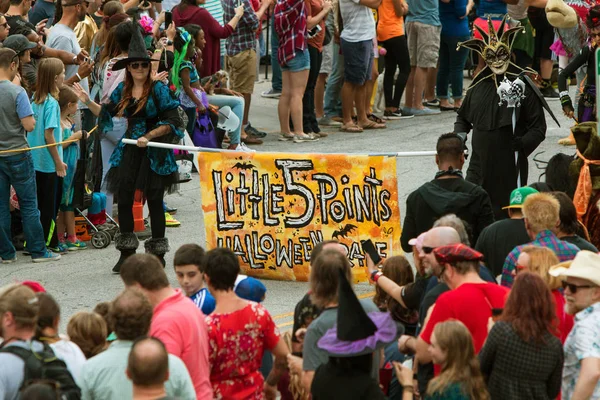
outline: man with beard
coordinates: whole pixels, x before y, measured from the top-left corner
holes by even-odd
[[[569,267],[565,268],[561,265],[553,267],[550,271],[551,275],[562,278],[567,312],[575,316],[575,324],[564,344],[564,365],[562,383],[562,398],[574,400],[581,399],[600,399],[600,255],[584,250],[579,252]]]

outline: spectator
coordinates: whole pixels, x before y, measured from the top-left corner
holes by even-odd
[[[404,29],[404,17],[408,12],[408,4],[403,0],[383,0],[378,10],[379,20],[377,27],[377,41],[386,49],[385,62],[385,72],[383,86],[385,101],[385,109],[383,118],[389,120],[394,120],[413,117],[415,115],[406,110],[403,113],[400,109],[400,103],[410,72],[410,61],[408,51],[408,44]],[[394,83],[397,67],[398,69],[398,75]]]
[[[457,244],[435,248],[433,252],[440,266],[439,277],[448,285],[451,290],[439,296],[431,313],[424,325],[416,346],[416,355],[420,363],[429,362],[433,359],[426,348],[431,344],[431,336],[436,324],[452,319],[456,319],[464,323],[471,333],[473,338],[475,353],[479,353],[484,343],[488,333],[487,324],[494,308],[503,308],[508,290],[498,285],[483,281],[478,274],[479,262],[483,258],[482,254],[462,244]]]
[[[559,260],[551,249],[546,247],[530,246],[524,246],[518,259],[516,273],[518,274],[522,271],[529,271],[536,274],[542,278],[553,295],[557,325],[556,334],[563,344],[574,324],[573,317],[565,311],[566,302],[563,295],[560,290],[561,286],[560,280],[548,274],[551,267],[559,264]],[[569,261],[564,263],[571,263]]]
[[[30,81],[30,76],[25,76],[23,69],[23,66],[31,62],[31,50],[36,48],[36,44],[31,42],[24,36],[20,34],[14,34],[2,42],[3,47],[13,49],[19,57],[19,69],[13,83],[24,88],[28,94],[33,94],[33,90],[37,80]]]
[[[558,238],[576,246],[581,250],[587,250],[598,254],[598,249],[586,239],[582,238],[579,234],[581,232],[584,236],[587,233],[578,219],[576,210],[573,202],[569,196],[562,192],[552,192],[552,194],[558,201],[560,205],[559,217],[560,221],[556,234]]]
[[[563,352],[561,341],[556,336],[557,322],[551,293],[545,282],[535,273],[523,272],[518,274],[499,321],[493,325],[484,346],[479,355],[481,370],[486,377],[488,388],[493,399],[525,400],[538,398],[555,399],[560,394],[561,374],[563,363]]]
[[[79,379],[81,369],[86,360],[86,358],[81,349],[74,343],[58,333],[61,314],[59,305],[52,296],[46,293],[38,293],[37,296],[39,307],[35,339],[41,342],[49,344],[56,355],[64,361],[70,373],[76,381]]]
[[[2,14],[0,17],[0,43],[4,42],[4,40],[8,37],[10,29],[10,27],[5,16]]]
[[[475,245],[475,249],[483,254],[486,265],[495,277],[501,275],[504,262],[508,253],[517,246],[524,244],[530,241],[525,225],[522,210],[525,199],[530,195],[539,192],[531,187],[520,187],[512,191],[510,198],[510,205],[504,208],[508,210],[509,218],[497,221],[485,228],[481,233]]]
[[[49,382],[47,383],[34,383],[28,386],[21,391],[20,400],[61,400],[62,398],[59,390]]]
[[[234,9],[234,14],[230,21],[223,26],[211,14],[206,8],[200,7],[205,4],[206,0],[183,0],[180,4],[173,9],[173,20],[178,28],[190,24],[194,24],[200,26],[204,32],[205,36],[206,44],[202,52],[202,57],[203,61],[201,69],[198,71],[201,77],[208,77],[214,74],[221,69],[220,45],[221,39],[225,39],[232,35],[241,19],[244,14],[244,8],[242,4]]]
[[[180,247],[175,253],[173,263],[178,282],[185,293],[205,315],[211,314],[215,308],[215,299],[206,287],[204,287],[205,252],[203,248],[195,244],[187,244]]]
[[[331,9],[325,20],[325,27],[326,29],[325,40],[323,44],[322,60],[315,88],[315,114],[318,123],[324,116],[324,98],[327,80],[332,71],[333,53],[333,35],[335,32],[335,28],[333,12],[336,8],[333,4],[338,2],[336,1],[332,2]],[[275,68],[273,68],[273,82],[275,79]]]
[[[431,0],[421,1],[407,0],[409,12],[405,19],[405,29],[407,38],[411,70],[406,86],[405,105],[407,111],[417,116],[422,115],[440,114],[440,110],[434,110],[424,106],[423,99],[427,78],[437,66],[439,56],[441,25],[439,15],[439,6],[437,1]]]
[[[271,27],[270,32],[271,51],[270,58],[272,70],[271,88],[261,93],[261,97],[278,99],[281,95],[282,89],[282,72],[278,60],[278,56],[279,40],[275,26],[275,16],[273,12],[272,14],[270,23]]]
[[[442,25],[439,58],[439,68],[437,74],[437,96],[440,100],[440,111],[450,111],[457,110],[462,106],[463,88],[463,72],[466,60],[469,54],[469,49],[462,47],[458,47],[458,43],[470,39],[469,23],[468,16],[474,4],[472,0],[456,0],[452,1],[439,3],[440,20]],[[448,85],[452,86],[452,92],[453,104],[449,103]]]
[[[244,13],[233,34],[227,38],[227,53],[225,59],[226,70],[229,72],[230,84],[231,89],[242,94],[244,98],[244,109],[243,128],[242,141],[247,144],[259,144],[263,142],[256,137],[263,137],[267,135],[255,129],[249,124],[249,113],[252,95],[256,78],[256,31],[259,27],[259,23],[270,4],[271,0],[263,1],[258,12],[254,11],[249,0],[242,0],[244,8]],[[232,0],[222,0],[224,21],[233,19],[239,2]],[[245,137],[245,133],[250,136]]]
[[[124,399],[131,399],[132,383],[126,377],[127,359],[136,339],[147,336],[150,328],[153,313],[152,306],[147,299],[140,291],[129,289],[118,295],[111,304],[109,318],[114,327],[117,339],[102,353],[86,362],[82,369],[81,378],[77,381],[82,391],[82,399],[112,400],[117,398]],[[195,391],[189,374],[183,362],[177,357],[169,354],[167,363],[169,367],[169,377],[165,384],[167,395],[184,400],[196,399]]]
[[[344,79],[344,58],[341,53],[340,42],[339,0],[332,1],[332,12],[329,14],[332,15],[333,21],[331,33],[332,33],[332,61],[331,72],[327,81],[324,98],[324,115],[319,121],[320,126],[327,126],[338,127],[342,126],[342,113],[340,95]]]
[[[30,0],[11,0],[9,9],[5,12],[6,21],[10,29],[10,34],[22,34],[32,41],[32,39],[40,39],[37,37],[38,31],[42,29],[44,25],[39,23],[35,24],[31,21],[27,21],[23,16],[27,16],[31,9],[32,1]]]
[[[233,289],[237,296],[245,300],[259,303],[265,300],[266,294],[266,286],[258,279],[241,274],[238,274]]]
[[[135,341],[129,354],[127,368],[127,375],[133,384],[133,394],[132,398],[135,400],[152,399],[165,399],[167,395],[165,388],[165,383],[169,377],[170,371],[168,353],[163,343],[158,339],[152,337],[148,338],[142,338]]]
[[[103,318],[105,322],[107,327],[107,331],[109,334],[107,338],[107,342],[111,342],[116,340],[116,336],[114,332],[114,325],[109,316],[110,312],[111,302],[100,302],[94,307],[93,311],[99,315]]]
[[[528,18],[535,32],[534,38],[535,42],[534,59],[539,58],[539,70],[543,83],[540,91],[545,98],[556,99],[560,97],[558,93],[552,86],[551,78],[553,71],[553,67],[554,61],[552,60],[553,56],[551,48],[554,42],[555,36],[554,29],[548,21],[544,7],[536,7],[530,6],[528,9]]]
[[[51,26],[47,23],[54,19],[56,7],[53,0],[39,0],[41,1],[36,1],[32,8],[29,10],[28,15],[29,22],[34,25],[38,24],[45,19],[49,29]]]
[[[481,187],[463,179],[462,169],[464,162],[463,141],[457,134],[449,133],[440,136],[437,142],[436,151],[436,162],[438,169],[434,180],[426,183],[408,196],[406,213],[401,236],[401,242],[403,250],[409,252],[411,248],[407,241],[432,228],[434,220],[448,213],[453,213],[470,224],[473,228],[475,242],[482,230],[495,221],[490,200],[488,195]]]
[[[518,0],[514,2],[507,3],[507,12],[510,18],[515,21],[518,21],[525,30],[517,33],[513,42],[512,49],[514,56],[515,64],[519,67],[523,69],[531,66],[533,62],[535,43],[533,28],[528,18],[528,14],[529,2],[525,0]]]
[[[217,305],[214,312],[206,318],[209,332],[211,371],[211,382],[215,398],[231,398],[237,396],[245,398],[261,398],[263,390],[267,399],[276,399],[276,385],[285,369],[288,350],[268,312],[260,304],[244,300],[238,297],[233,290],[236,279],[239,273],[239,261],[230,249],[219,248],[209,251],[206,255],[205,274],[208,287],[215,297]],[[275,356],[276,360],[273,368],[264,382],[259,370],[265,349],[271,350]]]
[[[178,290],[173,289],[170,285],[162,264],[156,257],[150,254],[136,254],[126,259],[121,268],[121,278],[127,288],[134,287],[142,291],[146,296],[154,308],[154,312],[150,328],[149,335],[160,339],[165,345],[169,353],[181,358],[189,371],[195,390],[197,398],[202,399],[212,398],[212,390],[209,378],[210,369],[209,362],[207,326],[202,312]]]
[[[72,316],[67,326],[67,334],[71,341],[77,345],[82,351],[87,360],[105,351],[106,346],[106,339],[108,335],[106,324],[101,316],[93,312],[87,312],[81,311]]]
[[[91,9],[95,7],[94,0],[83,0],[87,2],[86,7],[86,14],[83,20],[77,23],[76,27],[74,29],[79,44],[81,48],[90,54],[93,41],[95,35],[98,31],[98,26],[94,18],[90,13]]]
[[[371,375],[373,364],[373,355],[389,344],[395,341],[398,331],[402,332],[402,326],[394,321],[389,313],[376,312],[367,314],[356,296],[344,271],[339,268],[338,272],[339,286],[339,302],[336,326],[329,330],[317,343],[320,349],[325,351],[329,356],[328,362],[319,366],[316,371],[311,388],[312,399],[346,399],[350,398],[371,399],[386,399],[379,386],[378,379],[374,379]]]
[[[360,1],[350,0],[340,0],[339,4],[343,27],[340,37],[340,42],[341,51],[344,56],[344,83],[342,90],[343,125],[340,129],[345,132],[361,132],[365,129],[384,129],[385,125],[367,119],[368,110],[365,109],[366,101],[371,96],[366,91],[366,82],[371,79],[374,55],[375,22],[372,10],[377,10],[382,0],[364,0]],[[354,107],[356,107],[357,123],[352,120]]]
[[[9,203],[9,184],[13,186],[18,196],[25,238],[27,242],[27,249],[31,256],[33,262],[46,262],[60,259],[60,255],[51,252],[46,249],[44,232],[40,219],[37,201],[37,189],[33,159],[29,151],[0,156],[0,170],[7,184],[2,186],[1,193],[2,198],[0,202],[1,206],[0,213],[2,220],[0,227],[0,256],[3,264],[15,262],[17,257],[11,238]],[[0,111],[3,115],[4,127],[0,134],[0,151],[12,151],[29,147],[25,134],[34,130],[35,124],[34,114],[31,105],[24,89],[11,83],[17,75],[19,62],[13,49],[0,49],[0,90],[4,95],[0,97]],[[16,175],[15,168],[21,172]]]
[[[528,196],[523,205],[523,212],[525,220],[525,225],[529,236],[532,241],[528,243],[530,245],[547,247],[554,251],[560,261],[568,261],[573,259],[579,250],[579,248],[572,244],[558,239],[555,233],[556,229],[559,224],[559,212],[560,206],[558,201],[551,194],[545,193],[536,193]],[[503,266],[501,284],[510,288],[512,285],[513,275],[520,252],[524,245],[521,245],[514,248],[508,255]]]

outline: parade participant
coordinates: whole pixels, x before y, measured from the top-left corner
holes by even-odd
[[[112,130],[112,117],[116,116],[128,118],[128,129],[123,137],[137,140],[137,147],[120,142],[116,147],[110,159],[110,169],[106,177],[108,191],[117,194],[120,229],[120,233],[115,239],[115,246],[122,254],[113,269],[113,273],[119,273],[121,265],[127,257],[135,253],[138,246],[138,239],[133,232],[134,222],[132,209],[136,190],[140,190],[146,199],[150,213],[152,237],[145,242],[146,252],[156,255],[165,266],[164,254],[169,250],[168,240],[165,236],[165,215],[163,207],[164,192],[169,189],[176,179],[175,175],[178,170],[172,150],[148,147],[148,141],[156,140],[162,142],[177,142],[184,136],[185,122],[178,110],[179,102],[171,93],[168,87],[160,81],[154,81],[151,72],[151,60],[147,53],[139,27],[135,23],[127,57],[114,63],[113,70],[127,69],[125,81],[119,84],[110,96],[110,100],[103,110],[101,118],[104,132]]]
[[[502,100],[498,94],[498,84],[504,79],[511,80],[526,71],[519,68],[510,61],[512,38],[522,27],[508,28],[505,17],[497,30],[493,27],[492,20],[488,18],[489,34],[475,24],[475,28],[484,39],[473,39],[458,44],[476,52],[485,59],[486,66],[477,74],[468,90],[454,126],[454,132],[467,134],[473,128],[473,151],[467,172],[466,180],[480,185],[488,192],[497,221],[507,216],[501,209],[508,204],[511,191],[517,187],[527,185],[528,163],[527,158],[545,138],[546,124],[543,107],[554,117],[537,88],[526,75],[521,75],[520,81],[513,83],[522,91],[519,102],[514,109],[498,102]]]

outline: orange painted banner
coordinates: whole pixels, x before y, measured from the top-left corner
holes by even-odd
[[[309,261],[312,248],[322,240],[337,239],[347,248],[356,282],[367,280],[367,271],[361,241],[371,239],[382,258],[400,254],[400,217],[397,192],[396,157],[359,155],[254,153],[216,152],[199,154],[202,205],[208,248],[227,247],[239,255],[244,273],[259,278],[305,281],[309,279]]]

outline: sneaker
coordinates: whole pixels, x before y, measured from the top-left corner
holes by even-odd
[[[267,136],[267,133],[262,131],[260,131],[248,124],[245,128],[245,132],[249,135],[259,138],[263,138]]]
[[[559,94],[558,93],[552,86],[549,85],[545,87],[540,89],[541,94],[547,99],[556,100],[560,98]]]
[[[42,263],[46,262],[57,261],[61,259],[61,255],[48,250],[45,252],[47,253],[42,256],[38,258],[34,258],[33,257],[32,262],[37,263]]]
[[[182,224],[168,213],[166,212],[165,212],[165,219],[166,227],[178,227]]]
[[[65,243],[61,242],[60,241],[56,247],[48,247],[48,249],[55,253],[64,254],[68,253],[68,249]]]
[[[81,241],[82,240],[77,239],[75,242],[65,241],[64,245],[65,245],[68,251],[72,251],[83,250],[87,249],[87,247],[86,243]]]
[[[402,113],[398,110],[394,111],[386,110],[385,112],[384,110],[383,119],[386,120],[398,120],[402,118]]]
[[[310,142],[319,140],[319,138],[312,134],[306,134],[304,135],[296,135],[294,139],[292,140],[296,143]]]
[[[272,88],[270,88],[270,89],[261,93],[261,97],[268,98],[279,98],[281,95],[281,91],[276,90]]]
[[[256,150],[254,150],[248,147],[242,142],[243,143],[238,144],[234,150],[234,151],[249,152],[256,152]]]
[[[439,107],[440,105],[440,100],[436,98],[436,99],[428,101],[424,101],[422,104],[426,107]]]
[[[324,138],[328,136],[328,134],[323,132],[317,132],[319,133],[315,133],[315,137],[316,136],[320,138]]]
[[[401,119],[409,119],[414,117],[415,115],[412,109],[403,109],[402,111],[398,110],[401,114]]]
[[[1,262],[3,264],[9,264],[13,263],[17,261],[17,256],[15,253],[15,256],[13,258],[9,259],[2,259]]]
[[[165,203],[165,212],[167,212],[171,214],[171,215],[175,215],[177,212],[177,208],[171,207]]]
[[[441,114],[441,111],[439,110],[433,110],[429,108],[426,107],[422,109],[412,109],[413,113],[415,116],[419,116],[432,115]]]
[[[338,127],[342,126],[342,123],[340,122],[334,121],[334,120],[330,118],[325,116],[326,117],[323,117],[318,120],[318,124],[322,126],[327,126]]]
[[[249,135],[244,138],[241,138],[242,143],[251,144],[255,144],[259,145],[263,143],[263,141],[262,140],[250,135]]]

